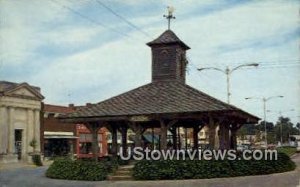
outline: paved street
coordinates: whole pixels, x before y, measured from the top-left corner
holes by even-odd
[[[123,181],[115,182],[105,181],[95,182],[73,181],[59,180],[49,179],[44,176],[45,171],[47,167],[34,168],[36,167],[22,167],[17,169],[14,167],[10,169],[4,169],[6,168],[0,170],[0,187],[18,187],[22,186],[27,187],[43,186],[44,187],[61,186],[65,187],[70,186],[96,186],[115,187],[119,186],[126,187],[130,187],[134,186],[138,187],[143,186],[148,187],[153,186],[165,186],[163,187],[174,186],[184,186],[191,187],[195,186],[210,187],[265,187],[300,187],[300,153],[292,159],[297,163],[298,168],[294,171],[280,174],[275,174],[260,176],[238,177],[233,178],[213,179],[192,180],[162,181]]]

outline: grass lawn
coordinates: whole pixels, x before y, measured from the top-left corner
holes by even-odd
[[[296,153],[296,151],[297,151],[295,147],[280,147],[276,149],[278,150],[276,151],[284,153],[290,156]]]

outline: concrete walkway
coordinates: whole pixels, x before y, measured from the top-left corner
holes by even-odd
[[[43,167],[35,168],[31,166],[27,167],[27,166],[16,169],[17,168],[3,169],[0,170],[0,187],[17,187],[22,186],[27,187],[41,186],[45,187],[60,186],[64,187],[71,186],[93,186],[116,187],[120,186],[125,187],[156,187],[158,186],[169,187],[173,186],[178,187],[191,187],[195,186],[208,187],[300,187],[300,154],[296,154],[293,158],[297,165],[297,169],[294,171],[284,173],[259,176],[238,177],[230,178],[205,179],[193,180],[181,180],[159,181],[104,181],[94,182],[76,181],[58,180],[46,178],[44,174],[48,166]]]

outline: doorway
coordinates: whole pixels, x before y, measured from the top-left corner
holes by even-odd
[[[21,160],[22,152],[22,130],[18,129],[16,129],[15,132],[15,152],[18,156],[18,160]]]

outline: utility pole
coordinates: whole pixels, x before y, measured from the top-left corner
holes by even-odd
[[[282,98],[285,96],[279,95],[277,96],[272,96],[267,98],[263,97],[249,97],[245,98],[246,100],[253,99],[257,99],[262,101],[263,103],[264,120],[265,134],[265,143],[266,149],[268,144],[267,139],[267,126],[266,119],[267,121],[266,112],[266,105],[267,101],[268,101],[274,98]]]
[[[227,85],[227,103],[230,104],[230,95],[231,97],[230,88],[230,75],[235,71],[240,68],[249,66],[253,66],[256,67],[260,64],[256,63],[251,63],[249,64],[243,64],[231,69],[227,66],[225,70],[223,69],[218,68],[214,67],[208,67],[202,68],[198,68],[198,71],[201,71],[210,69],[219,71],[225,74],[226,75]]]
[[[283,114],[281,113],[291,112],[296,110],[293,109],[289,109],[291,110],[280,111],[282,110],[278,111],[267,110],[267,112],[278,112],[279,116],[279,117],[283,117]],[[280,123],[280,140],[281,146],[283,143],[283,130],[282,123]]]

